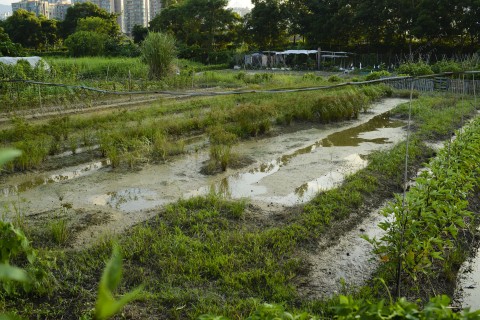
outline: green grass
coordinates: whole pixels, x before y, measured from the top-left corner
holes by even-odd
[[[259,136],[268,133],[274,124],[288,125],[293,121],[325,123],[357,118],[360,112],[368,110],[372,101],[391,94],[391,90],[384,86],[368,86],[359,88],[346,88],[317,92],[250,94],[239,96],[206,97],[177,101],[168,100],[154,103],[149,107],[133,110],[123,110],[100,115],[74,116],[57,118],[38,125],[32,125],[21,119],[16,119],[13,123],[13,127],[2,131],[1,136],[5,146],[14,145],[25,152],[25,156],[17,160],[18,164],[14,169],[21,170],[35,168],[45,159],[46,155],[58,153],[78,147],[100,144],[102,153],[111,160],[112,166],[117,167],[124,163],[130,166],[149,160],[164,160],[166,156],[181,153],[183,148],[181,138],[208,132],[211,127],[222,125],[226,131],[239,137],[244,138]],[[89,139],[87,144],[81,143],[87,135]],[[25,160],[31,158],[31,164]],[[183,112],[181,116],[174,115]]]
[[[229,89],[271,89],[318,86],[333,84],[321,77],[298,74],[276,74],[269,72],[263,72],[247,73],[243,71],[217,70],[220,66],[207,66],[185,60],[176,60],[175,64],[180,72],[158,81],[148,81],[148,67],[138,58],[107,58],[103,57],[69,58],[50,57],[45,59],[50,66],[50,71],[46,71],[41,68],[32,68],[28,65],[24,64],[16,66],[0,66],[0,79],[27,79],[39,81],[88,86],[113,91],[141,91],[164,90],[178,90],[217,87]],[[10,111],[50,106],[69,108],[78,105],[90,105],[101,100],[109,100],[116,96],[92,92],[80,89],[53,87],[19,83],[2,83],[0,87],[0,103],[3,111]],[[337,82],[342,79],[335,77]]]
[[[438,96],[425,96],[421,99],[417,100],[412,104],[412,115],[416,118],[412,128],[416,131],[416,135],[422,139],[431,140],[442,140],[450,137],[459,126],[466,123],[468,119],[472,117],[476,110],[471,100],[460,99],[453,96],[448,96],[444,97]],[[408,115],[409,104],[405,104],[393,111],[393,113],[406,118]]]

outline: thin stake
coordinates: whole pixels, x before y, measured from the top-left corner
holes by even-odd
[[[407,220],[405,216],[406,198],[407,187],[408,177],[408,159],[409,143],[410,135],[411,117],[414,83],[414,79],[412,78],[410,91],[409,108],[409,112],[407,128],[406,147],[405,159],[404,176],[403,192],[402,205],[402,220],[401,224],[402,226],[400,230],[401,231],[398,255],[397,275],[396,292],[396,298],[399,299],[400,297],[401,274],[402,264],[402,254],[404,238],[405,231]]]
[[[131,92],[132,90],[131,74],[130,68],[128,72],[129,80],[128,91]],[[130,93],[129,99],[130,101],[132,100],[132,96]]]
[[[38,85],[39,102],[39,105],[41,109],[43,108],[42,105],[41,88],[40,87],[42,86]]]
[[[475,109],[477,108],[476,89],[475,74],[474,72],[473,75],[473,87],[474,101],[474,105]]]

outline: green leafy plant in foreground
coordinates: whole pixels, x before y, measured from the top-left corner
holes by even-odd
[[[444,294],[430,299],[423,309],[420,309],[417,304],[408,301],[404,298],[401,298],[394,303],[385,304],[384,300],[372,302],[360,299],[356,300],[349,296],[339,296],[339,302],[333,307],[336,319],[346,320],[353,319],[413,319],[421,320],[426,319],[477,319],[480,315],[480,311],[471,312],[467,309],[457,313],[452,310],[449,306],[450,302],[450,298]]]
[[[28,274],[22,269],[9,264],[11,258],[18,253],[22,251],[26,252],[29,261],[32,262],[35,257],[34,251],[30,248],[28,240],[22,232],[14,227],[11,223],[0,221],[0,281],[3,282],[3,288],[7,290],[9,289],[9,281],[28,282],[29,278]],[[21,152],[19,150],[11,149],[0,150],[0,167],[9,161],[13,160],[16,157],[20,156]]]
[[[143,289],[143,286],[138,287],[124,295],[118,300],[115,299],[113,292],[117,289],[122,277],[122,258],[118,246],[113,247],[112,255],[103,272],[99,286],[97,299],[95,307],[95,319],[107,319],[118,313],[126,304],[141,297],[141,293]]]
[[[462,231],[471,232],[475,225],[472,213],[467,210],[468,204],[468,198],[480,185],[480,166],[480,122],[477,118],[465,132],[459,134],[457,139],[439,152],[436,158],[426,167],[430,170],[425,170],[416,180],[416,185],[409,191],[404,199],[399,197],[385,209],[384,216],[394,216],[380,224],[381,228],[386,230],[386,234],[378,241],[373,241],[376,252],[385,263],[385,267],[394,274],[400,263],[403,279],[415,283],[420,276],[435,277],[443,275],[449,278],[454,278],[450,274],[453,264],[458,263],[458,252],[462,247],[462,239],[458,236]]]
[[[384,300],[376,301],[370,301],[362,299],[355,299],[350,296],[340,295],[331,308],[328,319],[350,320],[357,319],[379,320],[386,319],[409,319],[413,320],[442,319],[461,319],[465,320],[470,319],[478,319],[480,315],[480,311],[471,312],[467,309],[457,312],[449,307],[451,301],[449,297],[445,295],[434,297],[421,309],[416,303],[409,302],[404,297],[393,303],[386,304]],[[282,305],[264,303],[256,308],[246,320],[307,320],[324,319],[303,311],[293,312],[288,312]],[[199,317],[200,320],[228,320],[228,318],[221,316],[204,315]]]

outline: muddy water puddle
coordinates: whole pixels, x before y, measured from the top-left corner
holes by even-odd
[[[27,212],[32,213],[54,210],[60,206],[59,197],[72,205],[74,209],[82,208],[109,211],[116,217],[116,231],[129,226],[129,219],[124,218],[131,213],[135,213],[135,222],[147,217],[146,211],[159,206],[196,195],[203,195],[213,190],[227,195],[233,198],[249,198],[254,203],[264,208],[274,204],[281,206],[289,206],[308,201],[319,191],[326,190],[340,184],[345,176],[365,166],[367,162],[365,157],[373,151],[385,148],[404,138],[403,123],[390,120],[385,113],[397,105],[407,101],[400,99],[387,99],[375,105],[368,114],[361,114],[359,119],[336,124],[307,127],[300,127],[296,130],[263,139],[245,141],[235,146],[233,151],[242,156],[253,158],[256,162],[244,169],[234,170],[229,169],[224,173],[214,176],[205,176],[200,173],[204,163],[208,158],[208,150],[203,149],[195,150],[164,164],[156,165],[147,165],[139,171],[129,172],[113,170],[98,170],[108,164],[100,162],[64,169],[64,173],[59,171],[32,175],[21,175],[7,179],[0,195],[0,204],[14,200],[13,194],[18,194],[32,204]],[[193,139],[197,143],[202,143]]]
[[[60,171],[55,173],[45,174],[28,174],[15,176],[4,183],[5,186],[0,188],[0,194],[6,197],[19,194],[39,186],[66,181],[94,173],[100,169],[110,165],[110,160],[103,160],[73,167],[66,171]]]
[[[310,201],[319,192],[333,188],[342,182],[346,176],[366,166],[367,162],[366,157],[369,153],[382,147],[381,145],[397,142],[403,136],[401,127],[406,124],[401,121],[391,121],[387,112],[376,116],[365,123],[347,129],[334,132],[321,139],[304,146],[299,142],[307,136],[321,135],[316,127],[292,136],[283,136],[280,141],[271,146],[286,145],[290,149],[289,144],[294,143],[292,147],[297,149],[292,152],[284,154],[272,161],[264,162],[245,172],[241,172],[222,178],[220,182],[210,186],[204,186],[188,194],[187,197],[198,195],[204,195],[213,190],[216,192],[232,198],[249,198],[258,202],[271,205],[275,204],[290,206]],[[251,155],[249,151],[256,148],[247,144],[237,150],[243,154]],[[259,150],[255,150],[254,154],[259,157]]]

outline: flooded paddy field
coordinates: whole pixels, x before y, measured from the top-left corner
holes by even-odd
[[[201,170],[210,155],[202,146],[208,144],[205,139],[193,139],[194,148],[187,146],[188,153],[171,159],[164,164],[147,164],[140,169],[127,171],[111,169],[108,160],[100,160],[46,172],[32,172],[7,176],[3,181],[0,195],[2,205],[9,208],[20,202],[26,216],[35,219],[45,219],[60,210],[62,214],[68,216],[79,231],[73,242],[73,246],[82,246],[90,243],[105,233],[121,232],[132,225],[147,219],[155,214],[155,209],[178,200],[214,192],[236,199],[246,198],[256,208],[255,212],[264,215],[308,202],[319,192],[339,185],[345,176],[366,166],[366,156],[374,151],[388,147],[404,138],[404,122],[390,119],[387,111],[406,101],[401,99],[386,99],[377,103],[366,113],[361,113],[359,119],[324,125],[293,125],[267,137],[240,142],[233,147],[233,151],[242,158],[251,158],[253,163],[241,169],[230,169],[218,175],[203,175]],[[9,215],[14,215],[15,210],[11,209]]]

